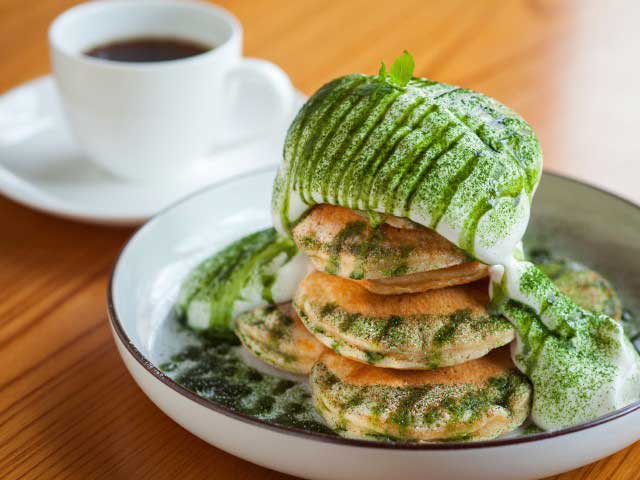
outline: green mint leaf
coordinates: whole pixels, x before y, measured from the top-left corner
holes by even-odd
[[[381,65],[378,74],[378,80],[382,82],[386,82],[387,76],[386,69],[386,65],[383,60],[382,62],[381,60]]]
[[[395,86],[401,88],[405,87],[412,78],[415,66],[413,57],[405,50],[403,54],[396,59],[389,69],[390,83]]]

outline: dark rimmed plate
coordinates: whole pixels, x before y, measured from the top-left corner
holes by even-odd
[[[559,431],[510,436],[489,441],[421,444],[412,444],[344,439],[330,434],[277,424],[206,399],[183,387],[158,368],[193,340],[178,330],[171,312],[182,278],[200,260],[235,238],[270,224],[270,197],[275,168],[268,168],[214,185],[189,197],[157,215],[137,232],[123,250],[115,266],[109,290],[109,312],[117,345],[125,363],[145,393],[168,415],[187,429],[209,443],[255,463],[280,471],[309,478],[424,478],[425,472],[432,478],[504,479],[537,478],[554,474],[589,463],[612,453],[640,438],[640,401],[591,422]],[[636,310],[639,306],[637,295],[640,285],[640,208],[615,196],[573,180],[545,173],[534,204],[533,216],[527,238],[537,245],[574,258],[605,274],[616,286],[626,304]]]

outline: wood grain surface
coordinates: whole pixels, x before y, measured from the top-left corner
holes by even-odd
[[[239,17],[245,28],[245,54],[271,60],[286,69],[296,86],[308,95],[332,77],[354,71],[375,72],[381,59],[391,60],[405,48],[414,53],[418,74],[484,91],[515,109],[534,125],[544,147],[546,167],[597,183],[633,199],[640,201],[637,129],[640,103],[636,83],[640,70],[640,6],[635,0],[589,1],[444,0],[340,1],[227,0],[220,2]],[[0,196],[0,478],[174,478],[259,479],[291,478],[245,462],[207,445],[164,416],[136,386],[118,356],[108,326],[105,306],[106,284],[114,258],[133,230],[82,225],[40,214]],[[0,0],[0,93],[49,71],[45,30],[54,17],[76,2],[67,0]],[[555,478],[565,480],[629,480],[640,478],[640,447],[640,442],[606,459]]]

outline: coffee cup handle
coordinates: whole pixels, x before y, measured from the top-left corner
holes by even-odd
[[[276,65],[265,60],[250,58],[244,58],[237,64],[230,68],[223,83],[225,90],[230,93],[237,89],[239,84],[246,82],[259,83],[268,93],[271,102],[275,105],[275,109],[269,113],[269,118],[261,124],[235,134],[231,132],[216,140],[211,150],[213,154],[226,150],[246,145],[263,137],[272,132],[278,127],[286,128],[285,122],[291,115],[295,99],[294,90],[290,80],[286,73]],[[236,108],[238,103],[233,101],[227,106],[228,114],[227,119],[232,118],[237,115]],[[236,91],[236,95],[229,95],[237,97],[242,93]]]

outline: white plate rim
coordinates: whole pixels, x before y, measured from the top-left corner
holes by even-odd
[[[264,428],[284,434],[336,445],[388,450],[421,451],[439,451],[469,450],[537,442],[568,435],[604,424],[640,410],[640,400],[590,421],[559,430],[536,433],[519,437],[467,442],[416,443],[350,439],[335,435],[325,434],[277,424],[242,413],[202,397],[181,385],[159,370],[134,344],[125,331],[115,307],[114,287],[118,269],[127,250],[137,237],[153,224],[159,221],[168,212],[206,191],[275,169],[273,164],[230,177],[197,190],[161,210],[137,230],[128,240],[116,257],[107,288],[107,313],[112,330],[121,344],[136,361],[142,367],[156,379],[176,393],[212,411],[254,426]],[[625,198],[601,188],[570,176],[544,171],[543,175],[554,177],[574,183],[614,198],[640,210],[640,206]]]

